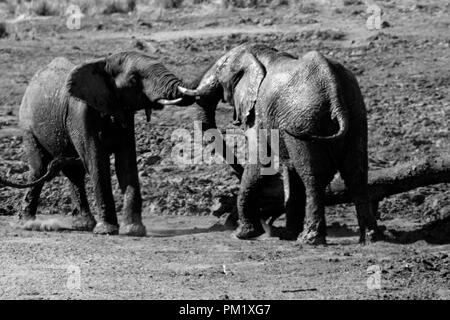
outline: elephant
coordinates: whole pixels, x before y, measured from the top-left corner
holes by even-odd
[[[55,58],[48,65],[37,72],[29,83],[22,100],[19,113],[19,125],[23,133],[23,144],[29,167],[29,184],[21,185],[29,188],[24,197],[23,206],[18,218],[26,225],[29,221],[31,226],[35,220],[40,195],[44,182],[59,169],[69,179],[74,207],[72,214],[71,229],[111,235],[119,234],[119,225],[112,190],[110,170],[110,154],[115,156],[115,168],[120,188],[124,196],[123,220],[120,226],[121,234],[132,236],[146,236],[146,229],[141,219],[142,203],[137,165],[134,120],[134,113],[143,108],[149,121],[153,109],[161,109],[165,105],[182,104],[177,87],[183,83],[160,63],[153,58],[137,52],[128,51],[116,53],[77,65],[62,57]],[[85,190],[85,177],[87,173],[92,181],[97,211],[97,222],[91,212]],[[11,186],[21,187],[17,183]]]
[[[189,100],[195,98],[199,109],[199,119],[207,129],[215,127],[214,116],[217,105],[220,99],[234,107],[234,123],[240,125],[245,129],[276,129],[279,136],[279,146],[269,145],[272,153],[277,153],[283,167],[285,188],[288,192],[286,203],[286,228],[280,238],[294,241],[300,236],[306,244],[326,244],[326,227],[324,201],[326,187],[338,171],[342,176],[355,204],[360,232],[359,242],[365,243],[367,234],[371,242],[380,239],[381,234],[368,199],[367,117],[365,104],[357,81],[354,75],[342,65],[316,51],[311,51],[298,58],[262,44],[244,44],[232,49],[221,57],[188,87],[179,86],[179,91]],[[265,232],[258,215],[257,198],[264,181],[261,169],[267,166],[259,162],[244,165],[237,202],[239,226],[234,235],[240,239],[252,239]],[[258,142],[258,148],[267,143],[261,138]]]

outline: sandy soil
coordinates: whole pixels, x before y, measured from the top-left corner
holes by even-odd
[[[329,245],[325,247],[310,247],[297,243],[264,238],[256,241],[238,241],[219,226],[209,228],[220,222],[211,213],[236,194],[237,182],[225,165],[197,165],[181,167],[171,160],[171,133],[177,128],[193,129],[193,108],[168,108],[155,114],[150,124],[145,123],[143,114],[137,114],[138,161],[143,189],[145,223],[150,232],[147,238],[106,237],[83,233],[42,233],[22,231],[14,227],[15,215],[19,211],[23,192],[0,187],[0,298],[43,299],[77,298],[136,298],[165,299],[179,298],[250,299],[344,299],[450,299],[450,194],[448,185],[438,185],[419,189],[387,199],[380,205],[381,223],[400,235],[398,243],[378,243],[367,246],[358,246],[353,208],[349,206],[328,207]],[[64,55],[76,63],[120,50],[143,50],[157,57],[178,75],[190,79],[229,48],[247,41],[263,42],[296,55],[315,49],[335,58],[350,68],[358,77],[369,111],[370,168],[388,167],[399,162],[429,155],[437,155],[450,151],[450,34],[450,5],[440,1],[380,1],[390,26],[379,31],[368,31],[365,27],[365,4],[317,7],[315,12],[295,12],[282,6],[275,11],[268,9],[196,12],[189,8],[168,11],[158,21],[145,14],[85,17],[80,31],[67,30],[63,17],[25,20],[10,24],[11,36],[0,40],[0,170],[16,178],[24,178],[28,167],[21,160],[21,138],[17,126],[18,106],[28,82],[36,70],[58,56]],[[65,215],[71,211],[70,197],[65,180],[59,177],[45,186],[39,213]],[[368,266],[381,266],[381,290],[367,288]],[[71,289],[67,287],[68,265],[80,267],[81,289]],[[218,122],[221,128],[230,124],[230,109],[223,105],[218,109]],[[118,211],[122,206],[119,190],[115,187]]]

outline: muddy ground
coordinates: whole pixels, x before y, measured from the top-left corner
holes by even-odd
[[[137,114],[137,146],[144,204],[144,221],[150,233],[145,239],[71,232],[53,233],[23,231],[14,227],[15,215],[20,211],[22,191],[0,188],[0,298],[39,299],[91,298],[208,299],[450,299],[450,193],[448,184],[425,187],[387,199],[380,204],[380,223],[402,235],[396,243],[378,243],[363,247],[357,244],[355,213],[351,206],[336,206],[327,209],[329,231],[328,246],[310,247],[298,243],[264,238],[253,241],[240,241],[231,237],[231,231],[212,226],[221,222],[211,214],[237,192],[237,182],[226,165],[203,165],[181,166],[171,160],[171,133],[178,128],[193,129],[193,108],[172,107],[154,113],[151,123],[146,123],[143,114]],[[365,26],[367,6],[361,1],[347,1],[295,10],[289,7],[219,10],[197,5],[166,11],[157,20],[154,13],[100,15],[83,17],[81,31],[66,29],[64,17],[41,17],[8,22],[9,36],[0,40],[0,170],[11,177],[22,178],[26,177],[27,165],[22,161],[21,138],[17,126],[20,101],[28,82],[36,70],[61,55],[77,63],[120,50],[141,50],[157,57],[180,77],[191,79],[227,49],[245,42],[262,42],[298,56],[314,48],[340,61],[356,74],[366,101],[369,115],[369,148],[371,169],[382,168],[407,160],[446,153],[450,151],[450,5],[444,1],[391,1],[377,1],[383,9],[388,26],[379,31],[368,31]],[[71,212],[69,189],[63,177],[59,177],[44,187],[39,214],[66,215]],[[79,266],[81,274],[81,287],[67,285],[67,265]],[[381,289],[369,289],[367,268],[380,266]],[[219,127],[230,126],[232,112],[228,106],[221,105],[218,111]],[[114,178],[117,207],[121,210],[121,197]]]

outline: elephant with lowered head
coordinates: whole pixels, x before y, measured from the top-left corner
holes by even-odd
[[[360,229],[360,242],[365,242],[366,232],[373,241],[381,235],[368,200],[367,118],[365,105],[357,81],[351,72],[338,63],[315,51],[309,52],[300,59],[266,46],[257,44],[244,44],[233,49],[224,55],[197,80],[196,89],[180,87],[180,91],[189,98],[195,97],[202,110],[200,117],[206,128],[210,128],[217,104],[221,99],[234,106],[234,121],[248,128],[261,129],[279,129],[279,155],[286,172],[284,176],[285,190],[289,190],[286,205],[286,229],[282,237],[286,239],[296,239],[303,230],[302,238],[306,243],[315,244],[326,243],[326,227],[324,209],[325,189],[336,173],[340,173],[353,197]],[[237,238],[246,239],[258,236],[265,231],[259,219],[257,200],[260,186],[263,181],[261,173],[262,164],[245,164],[238,196],[238,209],[240,225],[236,233]],[[270,146],[274,152],[275,146]]]
[[[26,193],[20,218],[33,228],[40,194],[45,180],[53,174],[47,170],[58,168],[69,179],[75,206],[71,229],[86,230],[101,234],[118,234],[119,227],[111,185],[110,166],[110,155],[114,154],[116,172],[120,188],[124,195],[124,214],[121,226],[121,233],[132,236],[144,236],[147,232],[141,220],[142,204],[136,158],[134,124],[134,115],[137,110],[144,109],[149,121],[152,109],[160,109],[166,104],[182,104],[177,87],[183,83],[156,60],[150,57],[136,52],[122,52],[75,66],[65,58],[56,58],[47,66],[37,72],[27,88],[20,107],[19,122],[24,135],[24,147],[30,169],[29,176],[30,183],[23,185],[31,187]],[[92,182],[98,213],[96,221],[90,210],[85,189],[85,176],[87,172]],[[10,186],[21,187],[16,182]],[[0,183],[9,184],[4,179]]]

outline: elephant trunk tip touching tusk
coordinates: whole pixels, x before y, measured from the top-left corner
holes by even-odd
[[[166,105],[175,105],[181,102],[182,102],[183,98],[179,98],[172,100],[160,99],[157,101],[159,104]]]
[[[197,90],[188,89],[181,86],[178,86],[178,88],[179,92],[185,95],[190,96],[197,96],[199,95]]]

